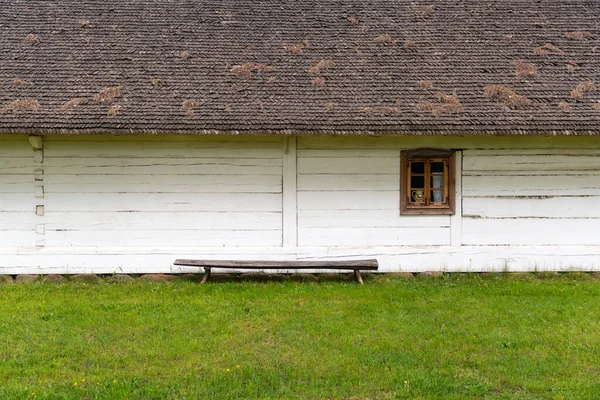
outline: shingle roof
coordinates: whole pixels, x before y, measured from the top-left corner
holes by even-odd
[[[322,133],[335,134],[436,133],[549,134],[600,134],[600,3],[596,0],[434,0],[428,1],[352,0],[348,1],[236,0],[208,1],[174,0],[88,1],[0,0],[0,132],[39,133]]]

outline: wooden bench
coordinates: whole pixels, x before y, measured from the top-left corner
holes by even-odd
[[[321,269],[326,270],[332,269],[347,270],[353,270],[356,280],[362,285],[364,284],[360,272],[362,270],[374,271],[378,269],[378,261],[375,259],[359,260],[337,261],[248,261],[226,260],[201,260],[179,259],[174,262],[174,265],[197,267],[204,268],[205,272],[201,283],[205,283],[210,277],[212,268],[228,268],[251,269],[304,269],[317,270]]]

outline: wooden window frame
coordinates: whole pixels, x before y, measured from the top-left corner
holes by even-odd
[[[450,150],[428,149],[419,149],[415,150],[407,150],[401,152],[400,175],[400,215],[451,215],[455,214],[455,195],[456,191],[455,186],[455,173],[456,169],[455,162],[455,151]],[[443,161],[447,163],[445,168],[444,179],[445,196],[447,200],[445,204],[437,204],[417,205],[411,204],[410,195],[409,162],[417,160],[425,162],[427,167],[432,161]],[[429,198],[431,173],[426,166],[424,173],[425,188],[426,198]]]

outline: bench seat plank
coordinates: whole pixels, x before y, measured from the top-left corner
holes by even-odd
[[[205,260],[179,259],[174,262],[174,265],[213,268],[229,268],[252,269],[338,269],[361,270],[378,270],[378,263],[377,259],[337,261],[257,261],[235,260]]]

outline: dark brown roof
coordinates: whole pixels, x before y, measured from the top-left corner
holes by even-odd
[[[387,133],[600,134],[600,3],[596,0],[437,0],[426,1],[354,0],[350,1],[254,0],[197,1],[132,0],[128,1],[0,0],[0,132],[39,133],[231,133],[307,133],[352,134]]]

